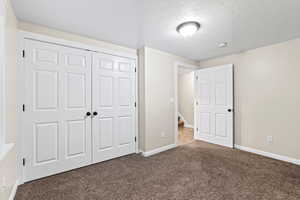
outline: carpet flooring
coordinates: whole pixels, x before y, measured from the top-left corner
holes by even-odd
[[[131,155],[49,177],[21,185],[18,189],[15,200],[276,200],[280,199],[285,200],[300,200],[300,166],[295,165],[271,159],[245,152],[196,141],[189,144],[180,146],[174,149],[146,158],[139,155]]]

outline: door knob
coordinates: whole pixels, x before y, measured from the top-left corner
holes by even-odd
[[[231,112],[232,112],[232,109],[229,109],[226,111]]]
[[[99,114],[97,112],[93,112],[93,115],[96,116]]]
[[[92,113],[88,112],[87,111],[86,116],[91,116],[91,114]]]

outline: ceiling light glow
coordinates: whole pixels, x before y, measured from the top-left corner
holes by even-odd
[[[176,29],[178,33],[182,35],[184,37],[188,37],[193,35],[199,30],[201,25],[198,22],[194,21],[187,21],[189,22],[185,22],[179,25],[178,25]]]
[[[224,43],[219,43],[218,46],[220,48],[224,48],[228,46],[228,43],[226,42],[222,42]]]

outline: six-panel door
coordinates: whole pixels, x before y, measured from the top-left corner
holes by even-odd
[[[214,67],[210,68],[202,69],[195,72],[195,99],[196,103],[195,110],[195,117],[196,115],[195,124],[196,129],[195,132],[195,138],[198,139],[217,144],[230,147],[233,147],[233,65],[226,65],[224,66]]]
[[[26,109],[24,120],[25,124],[23,150],[26,161],[23,180],[28,181],[55,174],[87,165],[105,159],[98,159],[101,152],[106,160],[134,152],[134,127],[135,119],[133,103],[135,94],[135,74],[131,73],[134,68],[134,61],[115,57],[111,60],[114,66],[120,70],[114,69],[111,75],[101,71],[101,67],[110,67],[109,62],[101,61],[101,66],[94,65],[96,76],[92,77],[92,53],[87,51],[25,39],[26,53],[25,63],[26,71]],[[107,153],[98,149],[108,149],[113,144],[115,153]],[[92,113],[95,111],[99,112],[98,118]],[[92,134],[92,118],[95,127]],[[87,112],[91,112],[91,116],[87,116]],[[94,105],[92,110],[92,95]],[[92,152],[96,153],[92,159]],[[98,59],[94,58],[96,64]]]
[[[26,108],[25,123],[26,127],[24,133],[24,148],[26,162],[25,169],[25,181],[28,181],[57,173],[86,165],[90,163],[91,157],[91,118],[86,118],[85,113],[91,109],[91,56],[89,52],[30,40],[26,40],[26,56],[25,60],[27,89],[26,92]]]
[[[135,64],[134,60],[101,54],[99,53],[94,53],[93,58],[93,112],[97,112],[99,114],[93,116],[93,126],[92,130],[93,134],[93,162],[99,162],[124,155],[130,154],[135,152],[135,133],[134,135],[135,120]]]

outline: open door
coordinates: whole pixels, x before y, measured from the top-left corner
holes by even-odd
[[[233,148],[233,64],[203,69],[195,71],[195,85],[194,83],[195,91],[195,139],[201,140],[212,143]]]

